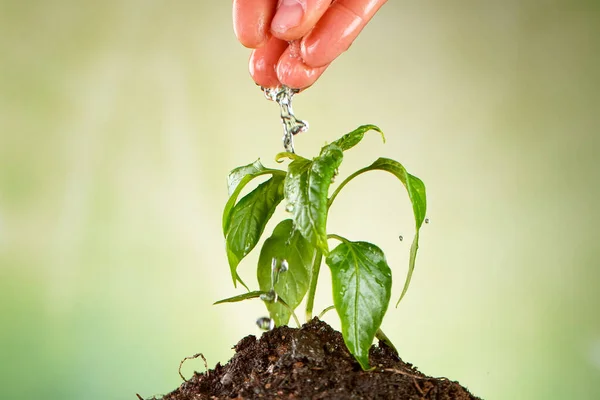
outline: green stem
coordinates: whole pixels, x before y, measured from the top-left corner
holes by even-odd
[[[378,329],[375,336],[379,340],[384,343],[389,347],[398,355],[398,351],[397,350],[391,341],[384,332],[380,329]]]
[[[326,308],[318,315],[318,319],[320,319],[321,320],[324,315],[329,311],[335,309],[335,305],[334,307],[333,305]]]
[[[330,208],[334,200],[342,189],[354,178],[359,175],[369,170],[369,169],[370,168],[366,167],[355,172],[349,176],[337,187],[328,201],[327,207]]]
[[[311,273],[311,278],[306,307],[306,322],[309,322],[312,318],[312,313],[314,305],[314,300],[316,292],[317,283],[322,259],[322,252],[317,249]]]
[[[348,242],[348,240],[336,234],[328,234],[327,237],[329,239],[335,239],[341,242]]]
[[[281,304],[289,311],[296,323],[298,328],[302,327],[293,309],[282,299],[278,297],[277,302]]]

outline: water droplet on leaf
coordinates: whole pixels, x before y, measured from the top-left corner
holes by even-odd
[[[267,331],[271,331],[274,327],[274,320],[268,317],[261,317],[256,320],[256,322],[257,326],[261,329]]]
[[[288,261],[284,259],[284,260],[281,261],[279,272],[284,272],[288,271],[289,267]]]
[[[292,213],[293,212],[295,207],[293,203],[288,203],[286,206],[285,210],[288,212]]]
[[[271,303],[276,301],[277,296],[274,290],[272,288],[269,292],[261,294],[260,297],[261,300],[268,303]]]

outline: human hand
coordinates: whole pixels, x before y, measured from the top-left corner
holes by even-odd
[[[321,75],[333,60],[346,50],[377,11],[388,0],[233,0],[233,21],[235,34],[240,42],[245,46],[253,49],[249,64],[250,74],[257,84],[264,87],[276,87],[282,84],[292,88],[303,89],[312,85]]]

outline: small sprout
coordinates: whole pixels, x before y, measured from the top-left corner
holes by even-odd
[[[368,354],[374,338],[382,336],[380,326],[391,299],[392,272],[381,249],[373,244],[362,241],[352,241],[327,231],[327,222],[330,209],[340,191],[355,177],[370,171],[384,171],[395,176],[407,190],[412,206],[416,229],[409,257],[408,271],[397,305],[406,293],[414,270],[420,230],[423,222],[427,223],[425,187],[420,179],[408,173],[402,164],[387,158],[380,158],[344,179],[330,194],[330,186],[336,178],[345,152],[357,145],[369,130],[381,131],[374,125],[364,125],[322,148],[317,158],[305,158],[293,153],[292,136],[308,126],[291,118],[291,92],[287,89],[264,90],[267,97],[281,105],[287,152],[278,154],[277,160],[287,157],[291,160],[286,171],[266,168],[258,161],[235,169],[230,173],[228,181],[230,197],[223,212],[223,226],[230,270],[234,283],[240,282],[245,285],[238,274],[238,265],[258,244],[262,235],[280,202],[289,214],[285,220],[280,222],[262,245],[257,270],[259,290],[238,295],[220,302],[230,302],[259,297],[265,303],[270,317],[261,317],[256,322],[261,329],[268,330],[288,323],[292,315],[297,322],[294,310],[306,299],[306,319],[312,319],[318,278],[323,259],[330,270],[333,289],[333,306],[340,317],[344,342],[364,370],[370,369]],[[244,186],[257,177],[271,176],[243,198],[238,197]],[[357,201],[353,215],[360,215],[368,203]],[[336,247],[330,248],[330,238],[340,242]]]
[[[261,317],[256,320],[256,322],[257,326],[262,330],[269,331],[273,329],[275,325],[274,320],[268,317]]]

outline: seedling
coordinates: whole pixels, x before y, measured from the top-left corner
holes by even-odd
[[[373,130],[383,134],[375,125],[364,125],[322,148],[319,155],[311,160],[288,151],[276,155],[276,161],[281,163],[286,158],[291,160],[286,171],[264,167],[259,160],[231,171],[228,177],[229,198],[225,207],[222,220],[230,271],[235,287],[238,282],[248,289],[247,293],[219,301],[214,304],[260,298],[266,305],[271,318],[260,318],[258,324],[265,329],[287,324],[292,316],[299,324],[294,312],[306,295],[306,320],[312,319],[317,282],[323,257],[331,272],[334,307],[340,317],[344,341],[363,369],[369,369],[368,352],[375,336],[386,338],[379,329],[391,297],[392,274],[382,250],[374,244],[362,241],[351,241],[339,235],[327,231],[328,212],[340,192],[351,180],[364,173],[375,170],[387,171],[397,177],[407,190],[413,209],[416,231],[410,251],[408,273],[396,306],[405,295],[410,283],[415,264],[419,238],[419,231],[425,219],[426,207],[425,186],[420,179],[408,173],[399,162],[386,158],[380,158],[370,165],[351,174],[329,195],[330,186],[337,174],[345,152],[358,144],[367,131]],[[257,272],[259,290],[251,291],[238,274],[238,265],[256,246],[276,208],[283,202],[290,218],[278,223],[271,235],[263,244],[258,261]],[[241,192],[251,180],[265,176],[270,177],[238,201]],[[336,248],[330,249],[328,239],[340,241]]]

